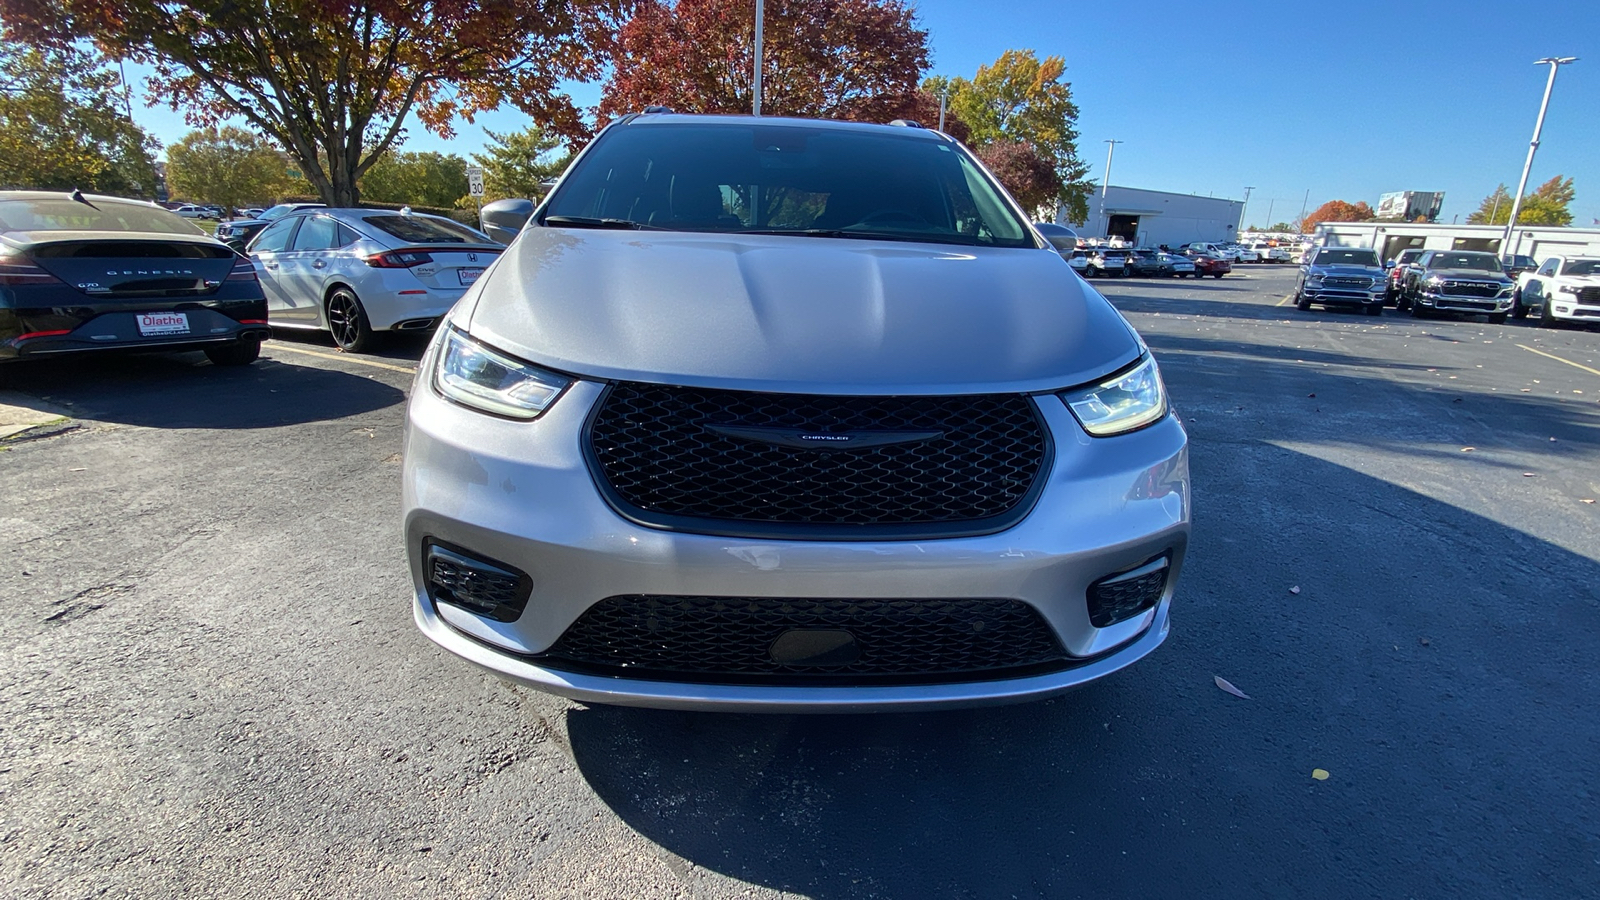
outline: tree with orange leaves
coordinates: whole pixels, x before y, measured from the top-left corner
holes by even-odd
[[[570,140],[588,132],[574,103],[557,89],[562,80],[599,77],[626,0],[245,0],[0,0],[5,39],[45,47],[64,47],[88,39],[111,58],[149,64],[156,70],[148,85],[151,96],[184,111],[191,125],[211,126],[230,118],[242,119],[286,150],[325,202],[342,207],[359,203],[359,178],[399,140],[412,116],[436,135],[451,137],[451,121],[510,103]]]

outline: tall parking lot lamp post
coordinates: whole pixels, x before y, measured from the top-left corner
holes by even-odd
[[[1109,223],[1106,216],[1105,207],[1106,196],[1109,186],[1112,163],[1115,145],[1124,142],[1120,140],[1107,139],[1108,153],[1105,175],[1103,182],[1100,208],[1101,230],[1105,233],[1105,237],[1109,238]]]
[[[755,0],[754,45],[754,58],[752,115],[757,117],[761,116],[762,90],[764,0]]]
[[[1530,147],[1516,192],[1514,196],[1508,221],[1501,244],[1500,251],[1502,255],[1512,254],[1516,251],[1511,245],[1512,232],[1516,224],[1534,158],[1539,145],[1541,133],[1557,72],[1560,66],[1577,61],[1576,57],[1557,58],[1547,57],[1535,61],[1535,65],[1548,64],[1550,68],[1547,84],[1540,107]]]

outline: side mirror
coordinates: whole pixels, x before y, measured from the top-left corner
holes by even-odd
[[[496,241],[503,244],[509,244],[524,227],[534,210],[534,203],[527,199],[503,199],[483,205],[480,216],[480,222],[483,231]]]

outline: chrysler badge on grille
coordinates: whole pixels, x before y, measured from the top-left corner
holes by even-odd
[[[728,437],[761,442],[790,448],[827,451],[861,449],[935,440],[944,436],[944,431],[866,431],[826,432],[800,429],[716,424],[707,423],[703,426],[711,432]]]

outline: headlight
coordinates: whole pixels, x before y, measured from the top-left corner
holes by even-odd
[[[1437,275],[1429,276],[1424,282],[1431,285],[1441,285],[1445,279]]]
[[[488,413],[523,420],[533,420],[552,404],[572,379],[502,354],[450,327],[438,356],[433,379],[436,389],[448,399]]]
[[[1320,274],[1313,273],[1307,277],[1307,285],[1313,287],[1320,287],[1322,284],[1324,276]]]
[[[1158,368],[1153,358],[1147,357],[1133,368],[1095,386],[1061,393],[1062,397],[1086,431],[1095,436],[1110,436],[1132,431],[1164,418],[1167,412],[1167,399]]]
[[[1558,285],[1558,291],[1565,293],[1576,294],[1579,292],[1579,287],[1572,285]]]

